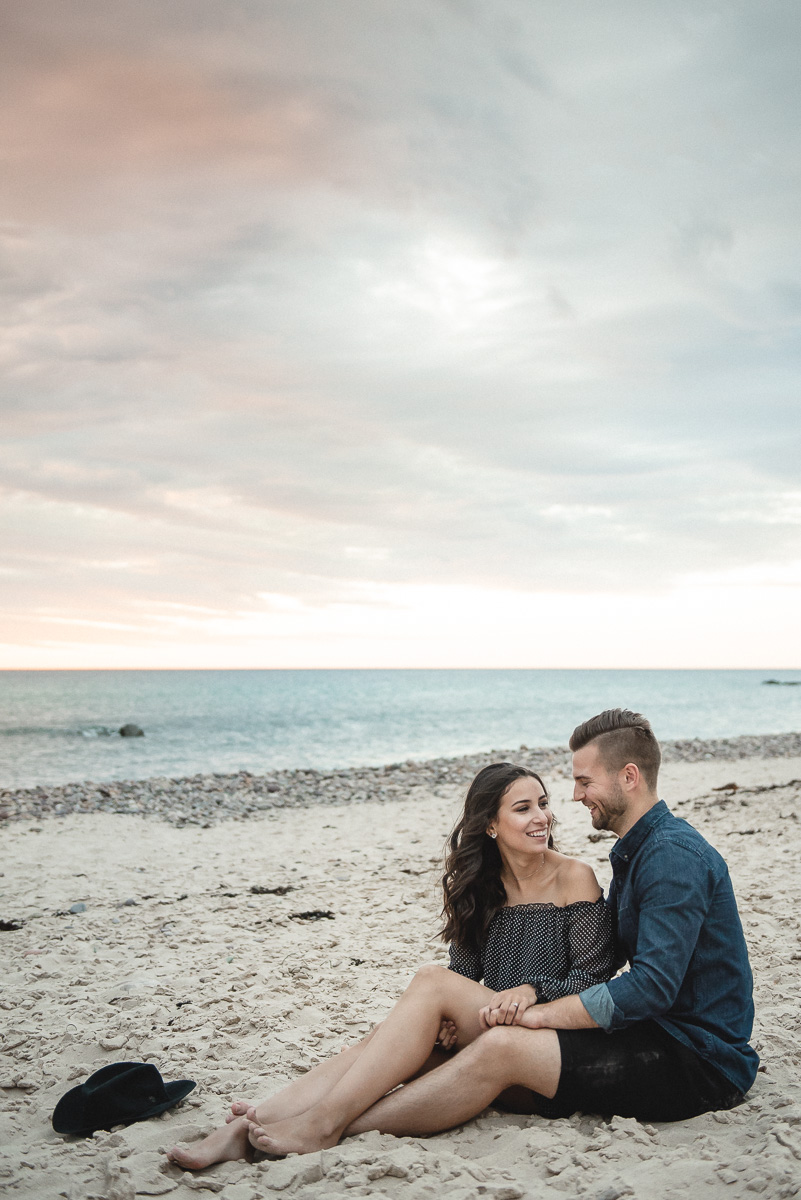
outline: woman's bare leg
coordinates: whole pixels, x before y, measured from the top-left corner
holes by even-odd
[[[251,1149],[248,1140],[248,1122],[243,1120],[247,1113],[258,1114],[259,1123],[273,1122],[300,1114],[320,1101],[350,1067],[373,1035],[374,1029],[359,1043],[342,1051],[309,1071],[254,1108],[251,1103],[243,1101],[235,1102],[226,1118],[226,1124],[189,1147],[174,1146],[168,1152],[168,1158],[186,1169],[203,1169],[219,1161],[244,1158]]]
[[[286,1086],[273,1096],[255,1106],[251,1101],[238,1100],[233,1102],[225,1120],[229,1123],[244,1115],[255,1113],[254,1120],[261,1125],[298,1115],[318,1103],[351,1066],[375,1032],[375,1028],[356,1045],[347,1048]],[[456,1027],[449,1021],[443,1048],[437,1046],[419,1073],[423,1073],[447,1062],[447,1053],[457,1035]]]
[[[351,1067],[375,1033],[375,1027],[360,1042],[341,1051],[310,1070],[255,1106],[255,1110],[260,1122],[276,1121],[300,1114],[319,1102]],[[236,1100],[231,1107],[231,1112],[226,1118],[226,1122],[230,1122],[254,1109],[252,1102]]]
[[[457,1046],[461,1048],[475,1041],[481,1032],[479,1010],[491,995],[490,990],[445,968],[431,965],[418,972],[409,987],[350,1068],[317,1104],[299,1116],[262,1127],[251,1113],[251,1143],[259,1149],[274,1154],[303,1153],[335,1144],[351,1122],[388,1092],[417,1073],[428,1060],[444,1017],[454,1021],[459,1031]]]
[[[251,1119],[262,1125],[299,1115],[320,1102],[336,1083],[351,1067],[375,1032],[375,1028],[361,1041],[320,1064],[255,1106],[250,1101],[234,1101],[225,1123],[232,1122],[241,1116],[250,1114]],[[421,1069],[420,1074],[435,1068],[447,1060],[447,1054],[436,1048]]]
[[[188,1169],[203,1169],[218,1161],[231,1158],[245,1158],[250,1146],[242,1146],[243,1117],[248,1114],[249,1122],[257,1124],[260,1128],[299,1116],[323,1101],[337,1083],[349,1073],[381,1026],[377,1026],[360,1042],[320,1064],[255,1107],[244,1101],[235,1102],[224,1126],[188,1148],[175,1146],[167,1154],[171,1160]],[[415,979],[432,971],[459,981],[459,990],[472,998],[464,1001],[468,1018],[460,1028],[456,1045],[459,1049],[479,1033],[478,1012],[492,993],[482,985],[439,967],[422,968]],[[416,1070],[423,1072],[441,1065],[443,1057],[434,1051]],[[246,1121],[244,1127],[246,1141],[249,1125]],[[227,1130],[232,1130],[233,1137],[225,1136]]]

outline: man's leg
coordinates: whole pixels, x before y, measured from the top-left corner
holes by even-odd
[[[384,1097],[351,1123],[345,1131],[348,1136],[372,1130],[399,1136],[420,1136],[435,1133],[459,1125],[480,1113],[508,1088],[522,1086],[551,1100],[558,1087],[561,1070],[561,1056],[557,1033],[552,1030],[533,1030],[512,1026],[500,1026],[489,1030],[452,1060]]]

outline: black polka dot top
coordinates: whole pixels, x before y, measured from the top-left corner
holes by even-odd
[[[526,983],[534,986],[539,1000],[546,1001],[577,993],[595,984],[608,981],[613,973],[613,948],[609,908],[602,897],[595,902],[580,901],[561,907],[548,903],[525,904],[500,908],[493,919],[481,954],[450,944],[450,969],[473,980],[481,981],[496,993]]]

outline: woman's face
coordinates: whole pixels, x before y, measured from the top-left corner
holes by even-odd
[[[538,780],[530,777],[521,777],[513,782],[507,789],[502,798],[496,816],[488,828],[488,833],[496,833],[497,844],[502,853],[526,854],[544,851],[547,847],[553,819],[547,795]]]

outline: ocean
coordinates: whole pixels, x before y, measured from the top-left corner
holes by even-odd
[[[0,787],[247,771],[258,773],[279,768],[323,768],[372,765],[527,746],[564,745],[575,724],[605,708],[620,706],[644,712],[662,739],[788,732],[801,728],[801,687],[768,686],[764,679],[801,680],[801,672],[738,670],[269,670],[240,671],[199,670],[195,671],[10,671],[0,673]],[[118,728],[133,721],[146,732],[142,738],[120,738]]]
[[[563,745],[577,723],[607,707],[633,708],[647,715],[660,739],[731,737],[741,733],[786,733],[801,728],[801,689],[764,684],[766,679],[801,680],[801,671],[463,671],[7,671],[0,674],[0,787],[24,787],[84,780],[146,779],[156,775],[176,776],[288,768],[356,767],[527,746]],[[144,729],[144,738],[121,738],[118,731],[129,720]]]

